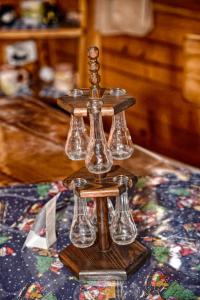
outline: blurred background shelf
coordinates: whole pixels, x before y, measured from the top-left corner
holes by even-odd
[[[84,34],[84,30],[81,28],[49,28],[45,29],[1,29],[0,32],[0,39],[3,40],[7,40],[26,39],[49,39],[72,38],[81,37],[82,34]]]
[[[50,25],[40,24],[34,28],[29,28],[24,25],[21,17],[20,20],[20,4],[25,1],[20,0],[0,0],[0,5],[11,5],[17,13],[18,18],[16,24],[12,24],[11,26],[5,26],[0,28],[0,67],[7,63],[5,56],[5,50],[7,46],[12,45],[12,43],[23,41],[34,41],[37,49],[37,60],[33,72],[35,81],[38,81],[38,74],[40,69],[44,66],[48,66],[54,69],[60,64],[67,64],[72,66],[75,77],[75,86],[84,86],[87,82],[86,70],[87,68],[85,61],[82,57],[86,57],[87,53],[87,47],[91,40],[91,35],[92,29],[91,24],[92,20],[88,16],[93,4],[92,0],[89,4],[88,0],[60,1],[55,2],[59,10],[60,14],[62,14],[62,20],[59,19],[57,24]],[[75,15],[75,19],[69,19],[67,17],[70,13]]]

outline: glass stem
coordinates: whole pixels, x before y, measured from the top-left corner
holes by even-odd
[[[129,205],[128,198],[128,194],[127,189],[124,193],[123,192],[119,198],[118,196],[117,207],[118,212],[129,212]]]
[[[81,199],[76,195],[74,195],[74,216],[85,215],[86,211],[86,206],[85,199]]]

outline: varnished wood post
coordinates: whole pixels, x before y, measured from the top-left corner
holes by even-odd
[[[109,249],[110,247],[110,234],[109,229],[108,208],[107,199],[106,197],[102,197],[100,198],[96,198],[96,205],[97,217],[98,235],[98,242],[99,248],[101,251],[105,251]]]

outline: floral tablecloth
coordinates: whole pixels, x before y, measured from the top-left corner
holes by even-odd
[[[60,182],[29,185],[17,185],[0,189],[0,296],[0,300],[21,299],[46,299],[50,300],[87,299],[129,299],[133,300],[146,299],[191,300],[200,299],[200,173],[193,173],[187,170],[176,169],[172,171],[164,169],[156,169],[151,175],[140,178],[133,196],[130,200],[133,211],[133,215],[139,231],[139,240],[151,249],[151,256],[142,267],[125,282],[87,282],[79,283],[62,264],[59,260],[57,253],[69,243],[68,235],[73,214],[73,199],[71,191],[65,189]],[[34,222],[36,216],[44,204],[58,192],[62,192],[57,204],[57,242],[50,250],[30,249],[21,250],[28,232]]]

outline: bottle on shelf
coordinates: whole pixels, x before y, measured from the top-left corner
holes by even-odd
[[[108,172],[111,169],[113,162],[112,156],[110,151],[108,148],[103,127],[103,124],[101,110],[103,103],[102,101],[98,100],[92,100],[91,102],[90,100],[88,107],[90,119],[90,136],[87,151],[85,163],[87,168],[91,173],[100,174]]]
[[[129,207],[128,193],[128,189],[129,183],[130,181],[128,177],[123,175],[119,175],[114,178],[114,180],[118,185],[119,186],[124,185],[125,189],[125,190],[121,195],[117,197],[116,202],[116,204],[115,213],[110,226],[110,233],[113,241],[117,244],[122,245],[126,245],[132,243],[135,239],[137,235],[137,230],[131,211]]]
[[[87,183],[86,179],[81,178],[77,178],[72,181],[71,186],[73,190],[74,194],[74,214],[70,231],[70,239],[73,245],[79,248],[84,248],[89,247],[94,244],[94,243],[96,239],[96,231],[89,219],[87,211],[86,199],[82,199],[77,195],[76,190],[78,188],[84,187]]]
[[[59,9],[58,5],[56,0],[44,0],[43,3],[43,23],[49,26],[58,26],[60,22],[63,18],[63,17],[60,10]]]
[[[17,15],[15,8],[12,4],[0,4],[0,27],[11,27],[14,23],[16,21]]]

